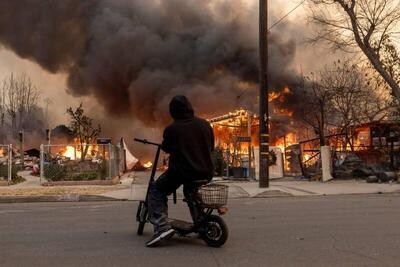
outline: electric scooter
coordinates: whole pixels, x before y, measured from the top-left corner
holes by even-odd
[[[228,235],[228,228],[221,216],[227,212],[226,208],[228,193],[228,186],[219,184],[210,184],[208,180],[197,180],[184,185],[184,197],[183,201],[187,203],[191,214],[192,222],[188,222],[175,219],[170,220],[171,227],[176,231],[178,235],[183,237],[195,233],[199,234],[200,238],[204,240],[206,244],[212,247],[221,247],[227,241]],[[148,213],[148,206],[149,188],[146,194],[145,200],[139,202],[136,218],[138,224],[137,235],[143,235],[145,224],[149,222]],[[139,139],[135,138],[134,140],[143,144],[156,146],[157,149],[150,176],[149,185],[154,182],[156,171],[161,149],[161,144],[150,142],[145,139]],[[174,194],[174,202],[176,205],[176,191]],[[218,215],[212,213],[216,210],[218,211]]]

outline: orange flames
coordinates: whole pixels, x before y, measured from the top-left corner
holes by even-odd
[[[277,99],[281,96],[281,93],[275,92],[270,92],[268,96],[268,102],[272,102]]]
[[[69,159],[73,160],[77,159],[75,158],[78,157],[80,158],[81,155],[79,150],[79,154],[78,156],[78,151],[75,151],[75,147],[71,146],[66,146],[64,151],[60,154],[63,154],[61,155],[67,158],[71,158]]]
[[[153,164],[151,163],[153,162],[148,161],[150,162],[148,162],[142,165],[146,168],[151,168]]]
[[[97,145],[91,144],[85,145],[87,144],[83,144],[83,147],[81,147],[79,140],[75,140],[75,144],[73,145],[68,145],[63,148],[59,151],[59,154],[66,158],[70,158],[68,159],[73,160],[81,159],[82,155],[82,151],[87,145],[88,147],[88,151],[86,155],[86,157],[90,158],[98,154],[99,150],[99,146]]]
[[[278,92],[274,91],[269,93],[268,98],[268,102],[275,102],[273,101],[278,100],[280,102],[284,102],[285,100],[285,94],[289,94],[291,93],[290,89],[286,86],[281,92]]]
[[[297,143],[297,137],[295,133],[289,133],[282,137],[277,140],[276,141],[274,145],[280,148],[282,152],[284,152],[286,148]]]

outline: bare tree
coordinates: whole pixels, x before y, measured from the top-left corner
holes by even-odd
[[[5,139],[6,133],[5,126],[5,122],[6,116],[5,118],[6,112],[5,99],[6,85],[6,81],[4,80],[2,85],[0,99],[0,124],[1,126],[0,131],[0,135],[1,141],[0,139],[1,144],[5,144]]]
[[[326,41],[334,47],[347,51],[361,50],[375,69],[389,86],[396,98],[400,100],[400,60],[396,46],[392,43],[400,37],[399,24],[400,26],[400,15],[399,0],[308,0],[313,4],[311,8],[312,11],[311,20],[320,27],[312,41]]]
[[[379,121],[387,118],[389,111],[393,106],[389,95],[385,94],[384,88],[380,88],[380,83],[369,77],[368,73],[368,69],[359,67],[349,61],[337,61],[330,67],[326,67],[321,73],[320,83],[323,88],[330,92],[330,101],[334,111],[328,116],[332,119],[328,122],[337,129],[337,133],[344,135],[346,144],[354,151],[354,143],[355,127],[360,124]]]
[[[11,127],[13,135],[15,136],[19,130],[24,128],[25,124],[30,120],[33,113],[32,110],[37,107],[37,102],[40,94],[37,88],[33,84],[30,78],[26,74],[16,75],[12,74],[4,80],[4,84],[3,88],[4,92],[4,103],[5,109],[11,121]]]
[[[81,156],[81,161],[84,161],[89,149],[89,145],[93,143],[98,136],[101,131],[100,125],[96,126],[93,125],[93,120],[84,114],[83,104],[81,103],[79,107],[75,111],[71,107],[67,109],[67,113],[69,114],[71,119],[70,128],[79,142],[81,146],[82,151]]]
[[[325,135],[326,135],[328,123],[327,119],[328,115],[332,115],[331,100],[332,96],[332,92],[322,85],[316,79],[314,75],[312,78],[308,77],[304,77],[302,85],[302,92],[304,107],[301,111],[301,117],[304,123],[312,128],[314,132],[319,138],[320,142],[320,146],[326,145]]]
[[[317,76],[313,74],[312,78],[305,77],[303,86],[302,99],[304,103],[301,116],[304,123],[312,128],[320,140],[320,145],[326,145],[325,135],[330,134],[340,134],[344,136],[346,145],[352,150],[354,150],[354,143],[355,127],[361,124],[375,121],[380,121],[386,119],[394,107],[392,97],[388,92],[382,79],[368,68],[361,68],[349,61],[337,61],[330,65],[323,68]]]
[[[335,62],[332,69],[326,69],[322,72],[321,79],[321,83],[332,92],[332,103],[338,115],[337,119],[334,124],[342,135],[344,133],[345,141],[350,147],[352,151],[354,150],[353,137],[354,132],[352,127],[360,123],[360,108],[362,104],[360,100],[365,98],[364,82],[355,65],[352,65],[348,62],[340,63],[342,62]]]
[[[367,122],[379,122],[385,120],[390,119],[390,115],[397,109],[398,105],[396,99],[390,94],[390,90],[387,84],[379,74],[374,70],[367,67],[359,69],[360,75],[364,74],[364,84],[363,92],[364,90],[363,96],[359,100],[360,104],[359,107],[360,119],[360,123]]]

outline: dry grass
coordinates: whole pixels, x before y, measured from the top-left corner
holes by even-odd
[[[42,188],[22,188],[18,189],[14,188],[0,188],[0,196],[43,196],[64,195],[97,195],[116,190],[119,188],[113,187],[92,187],[88,188],[84,187],[44,187]]]

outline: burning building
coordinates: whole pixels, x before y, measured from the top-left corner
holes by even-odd
[[[242,108],[208,120],[213,127],[216,140],[216,146],[225,151],[227,160],[230,166],[250,166],[251,168],[255,166],[255,159],[258,158],[259,138],[259,125],[258,114],[247,109]],[[299,139],[303,136],[303,127],[299,125],[298,119],[296,119],[289,103],[295,94],[285,85],[280,91],[273,91],[269,93],[268,99],[270,110],[270,145],[273,156],[270,160],[276,163],[275,156],[288,153],[288,156],[283,158],[294,158],[289,154],[295,149],[287,150],[287,149],[298,143]],[[299,170],[298,165],[282,159],[285,170],[289,174],[293,169]],[[297,156],[295,161],[298,162]]]

